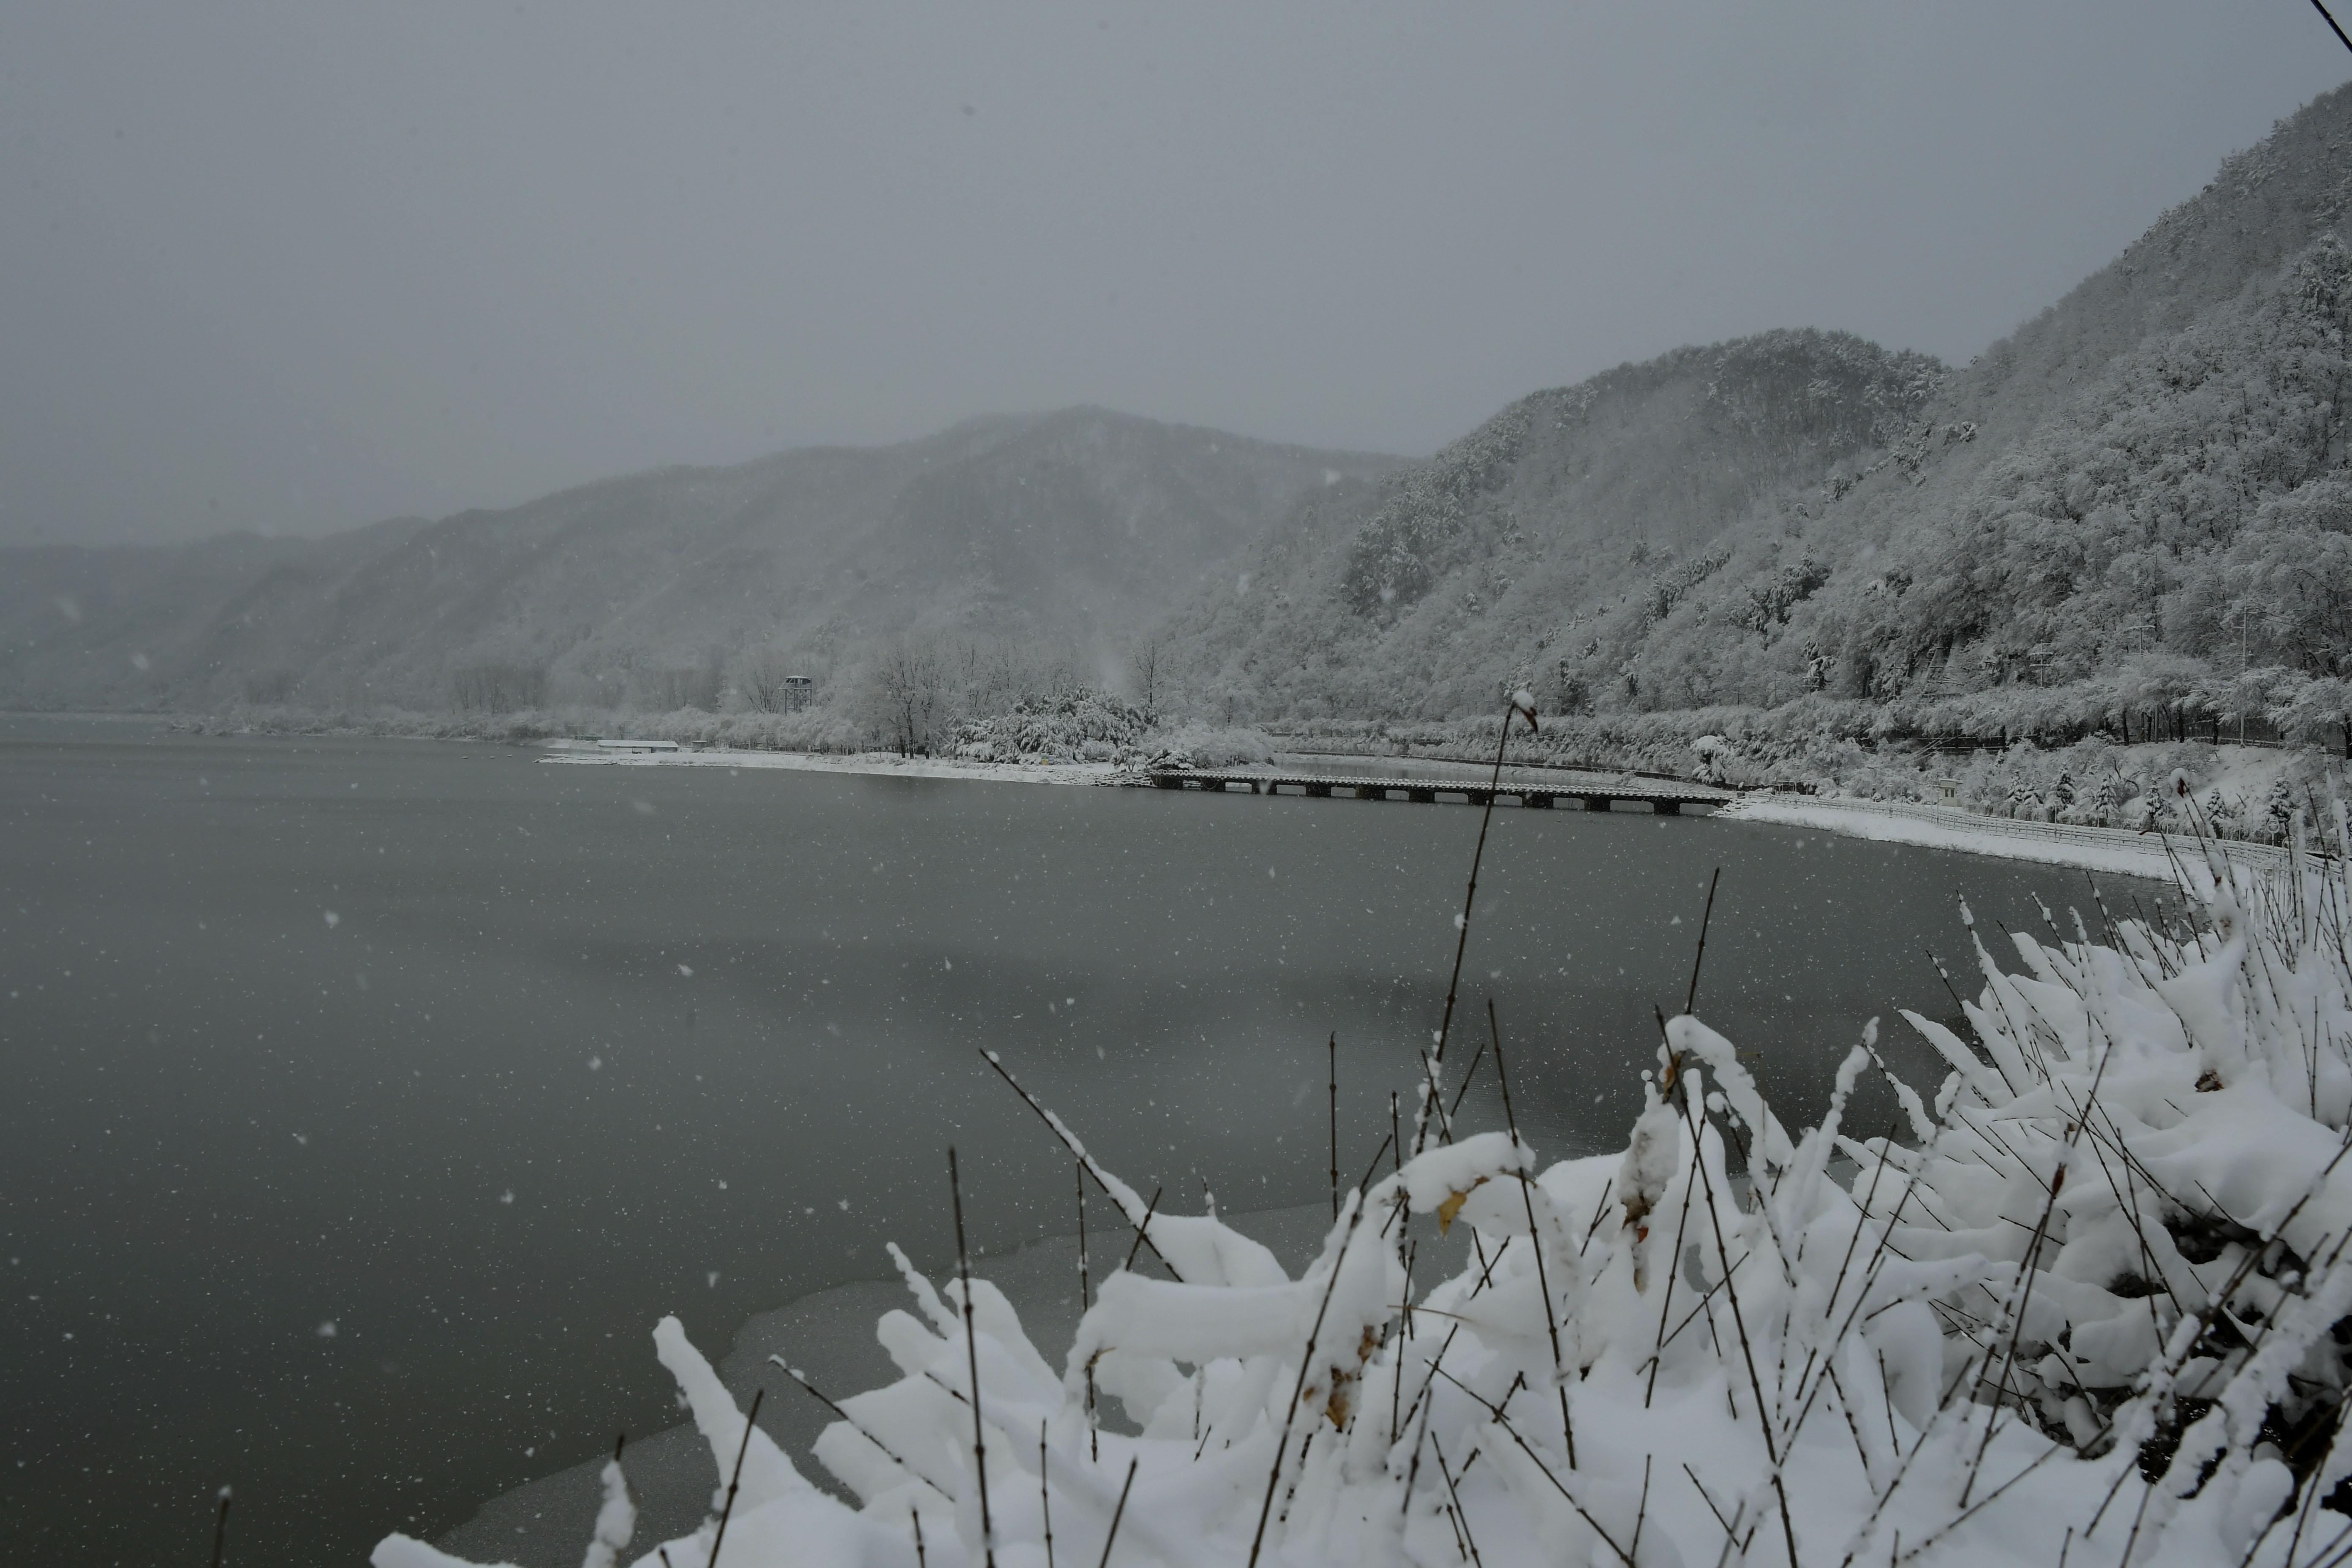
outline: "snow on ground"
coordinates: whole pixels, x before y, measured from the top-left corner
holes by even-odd
[[[894,752],[876,752],[845,755],[722,749],[633,752],[563,747],[551,750],[542,762],[564,764],[784,770],[934,779],[954,779],[1070,785],[1096,785],[1109,783],[1118,768],[1109,763],[1076,763],[1045,764],[988,763],[940,757],[905,757]]]
[[[2195,844],[2178,836],[2006,819],[1958,809],[1882,802],[1820,799],[1760,793],[1749,794],[1716,812],[1718,819],[1806,827],[1883,842],[1898,843],[2173,881],[2177,859],[2199,856]],[[2226,854],[2240,864],[2269,866],[2284,863],[2284,852],[2271,847],[2231,841]]]

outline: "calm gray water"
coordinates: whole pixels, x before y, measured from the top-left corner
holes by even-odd
[[[1069,1228],[1068,1166],[976,1055],[992,1047],[1134,1182],[1196,1212],[1203,1182],[1233,1210],[1314,1202],[1326,1192],[1325,1036],[1339,1035],[1343,1167],[1360,1172],[1438,1019],[1476,812],[1465,808],[716,770],[551,767],[523,750],[421,742],[187,737],[130,722],[0,720],[0,1250],[11,1309],[0,1343],[1,1504],[19,1555],[89,1563],[202,1563],[215,1487],[236,1485],[232,1560],[242,1564],[357,1563],[386,1530],[438,1534],[490,1495],[677,1419],[646,1333],[669,1310],[715,1355],[747,1315],[834,1284],[887,1274],[886,1238],[930,1265],[952,1255],[943,1150],[960,1146],[975,1246],[997,1249]],[[1990,921],[2038,922],[2032,897],[2083,903],[2081,875],[1706,819],[1497,811],[1465,974],[1465,1008],[1499,1005],[1523,1127],[1547,1153],[1589,1152],[1622,1140],[1656,1038],[1651,1005],[1680,1002],[1710,869],[1724,868],[1698,1010],[1746,1046],[1790,1120],[1810,1121],[1836,1061],[1869,1015],[1954,1009],[1921,950],[1960,956],[1956,892]],[[1474,1126],[1500,1123],[1485,1073],[1462,1110]],[[1897,1023],[1891,1054],[1936,1082]]]

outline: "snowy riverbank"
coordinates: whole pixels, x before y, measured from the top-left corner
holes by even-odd
[[[1811,828],[1856,837],[2173,881],[2178,842],[2155,834],[2002,818],[1955,808],[1898,803],[1810,797],[1756,792],[1716,811],[1718,819]],[[557,742],[541,761],[575,765],[762,769],[1064,785],[1103,785],[1116,783],[1122,769],[1108,763],[1009,763],[873,752],[841,755],[726,749],[640,752],[599,750],[578,742]],[[2284,863],[2284,851],[2271,847],[2231,842],[2228,853],[2241,863],[2263,867]]]
[[[2185,840],[2152,833],[2006,819],[1953,808],[1882,802],[1794,796],[1760,793],[1750,794],[1715,813],[1718,819],[1812,828],[1871,840],[1950,850],[2173,881]],[[2239,863],[2265,868],[2284,864],[2286,852],[2274,847],[2231,841],[2224,846],[2229,858]]]

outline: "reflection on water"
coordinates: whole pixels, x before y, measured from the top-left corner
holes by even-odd
[[[675,1420],[646,1331],[667,1310],[717,1349],[748,1314],[835,1283],[887,1274],[886,1238],[935,1265],[950,1248],[943,1148],[959,1145],[978,1247],[1067,1230],[1067,1167],[976,1054],[992,1047],[1134,1183],[1196,1208],[1205,1186],[1234,1210],[1314,1202],[1326,1187],[1325,1036],[1339,1036],[1343,1168],[1370,1160],[1437,1023],[1476,812],[1463,808],[777,773],[538,766],[529,752],[445,743],[173,737],[150,726],[7,721],[0,744],[0,1040],[11,1092],[0,1109],[0,1230],[19,1331],[0,1342],[0,1403],[13,1428],[0,1499],[23,1546],[89,1561],[188,1560],[206,1548],[211,1489],[234,1481],[243,1563],[354,1561],[386,1529],[438,1533],[486,1496]],[[2085,900],[2081,875],[1727,822],[1498,810],[1464,977],[1466,1022],[1497,1002],[1524,1131],[1547,1153],[1591,1152],[1622,1137],[1656,1037],[1652,1008],[1683,997],[1709,870],[1724,868],[1698,1010],[1744,1046],[1783,1105],[1813,1105],[1867,1016],[1954,1010],[1922,949],[1959,958],[1958,892],[1990,929]],[[1942,1077],[1896,1026],[1889,1057],[1929,1088]],[[1485,1069],[1461,1110],[1475,1126],[1500,1121]],[[1884,1126],[1892,1102],[1874,1090],[1849,1125]]]

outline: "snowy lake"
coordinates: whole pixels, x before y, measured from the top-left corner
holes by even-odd
[[[944,1149],[958,1144],[975,1247],[1000,1250],[1072,1227],[1068,1162],[976,1054],[992,1047],[1115,1168],[1194,1213],[1206,1183],[1228,1212],[1323,1202],[1328,1185],[1324,1040],[1339,1035],[1341,1166],[1351,1182],[1371,1156],[1439,1019],[1475,810],[761,771],[547,767],[528,750],[449,743],[175,736],[147,721],[0,719],[0,1251],[11,1310],[0,1344],[1,1505],[23,1556],[87,1563],[203,1562],[216,1487],[236,1485],[232,1560],[243,1564],[355,1562],[389,1529],[439,1535],[494,1494],[679,1419],[648,1331],[672,1310],[715,1359],[747,1316],[835,1285],[887,1276],[886,1239],[933,1268],[952,1258]],[[1925,951],[1956,966],[1968,952],[1956,894],[1986,929],[2040,922],[2034,897],[2089,910],[2082,874],[1706,818],[1496,811],[1463,984],[1464,1063],[1497,1003],[1524,1131],[1550,1156],[1620,1143],[1657,1040],[1652,1009],[1683,998],[1710,870],[1723,868],[1697,1010],[1749,1050],[1785,1117],[1807,1123],[1865,1017],[1885,1016],[1888,1057],[1928,1092],[1940,1079],[1892,1011],[1956,1012]],[[1460,1111],[1473,1127],[1501,1124],[1485,1069]],[[1871,1090],[1848,1125],[1884,1131],[1892,1097]],[[2102,881],[2120,913],[2150,885]]]

